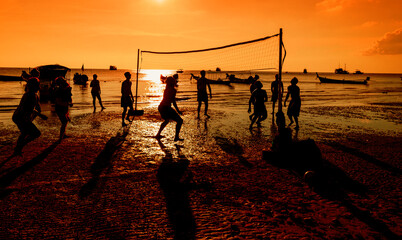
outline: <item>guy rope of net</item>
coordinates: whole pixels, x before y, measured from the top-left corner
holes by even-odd
[[[140,69],[155,69],[176,70],[180,69],[187,70],[214,70],[218,68],[223,71],[249,71],[272,70],[278,70],[279,44],[278,45],[279,34],[273,35],[253,40],[217,47],[198,50],[180,51],[165,52],[147,51],[140,50]]]

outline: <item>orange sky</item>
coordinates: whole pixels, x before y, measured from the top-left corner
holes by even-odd
[[[306,67],[310,72],[319,71],[331,72],[340,65],[351,71],[358,69],[364,72],[379,72],[402,73],[402,0],[396,0],[267,0],[250,0],[246,1],[226,0],[56,0],[2,0],[0,11],[0,67],[33,67],[38,65],[57,63],[73,68],[80,68],[84,62],[86,68],[108,68],[110,64],[121,68],[136,69],[137,49],[160,51],[176,51],[214,47],[258,38],[277,33],[281,27],[284,32],[284,43],[288,52],[283,71],[301,71]]]

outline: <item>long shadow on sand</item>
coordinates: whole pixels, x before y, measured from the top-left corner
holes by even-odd
[[[7,190],[6,188],[11,185],[13,181],[43,161],[56,147],[59,143],[60,142],[55,142],[41,153],[32,159],[25,163],[23,165],[12,170],[1,177],[0,178],[0,199],[2,199],[7,196],[14,191],[12,190]]]
[[[342,144],[335,142],[328,142],[326,144],[334,148],[345,152],[351,154],[364,160],[370,163],[374,164],[383,169],[389,171],[394,174],[398,176],[402,175],[402,170],[398,168],[386,163],[381,161],[370,155],[360,151],[360,150],[353,148],[348,147]]]
[[[128,128],[124,129],[122,134],[117,132],[117,135],[109,139],[104,148],[101,152],[96,158],[94,162],[91,167],[90,171],[92,175],[91,179],[80,189],[79,194],[79,198],[84,198],[90,195],[94,191],[98,184],[100,177],[101,173],[106,169],[111,167],[112,163],[112,158],[113,154],[117,151],[126,139],[126,137],[129,133]]]
[[[242,156],[243,152],[243,149],[241,145],[234,139],[233,140],[217,136],[214,137],[214,138],[216,142],[220,147],[225,152],[234,156],[238,159],[241,164],[248,168],[252,168],[253,166],[246,158]]]
[[[348,193],[354,193],[359,195],[366,199],[367,187],[351,178],[339,168],[322,158],[320,150],[315,144],[313,140],[307,140],[292,144],[295,144],[282,152],[272,153],[267,160],[269,163],[278,167],[287,169],[304,179],[309,186],[319,195],[329,200],[337,202],[344,207],[358,219],[388,239],[398,239],[397,235],[391,231],[383,221],[376,219],[367,211],[362,210],[358,207],[354,205],[348,194]],[[301,227],[308,227],[301,224]]]
[[[158,169],[157,178],[165,197],[168,217],[174,231],[175,239],[191,240],[195,238],[195,234],[197,226],[193,215],[190,203],[189,192],[196,189],[209,189],[210,185],[207,183],[195,183],[193,180],[193,173],[188,169],[189,161],[180,151],[180,146],[175,145],[179,155],[178,159],[174,159],[171,153],[159,139],[158,143],[165,154],[161,164]]]
[[[398,239],[398,235],[391,231],[387,225],[382,221],[373,217],[370,212],[361,209],[353,203],[353,200],[348,196],[347,192],[352,192],[367,198],[366,194],[367,188],[363,185],[352,179],[339,168],[324,160],[324,167],[317,173],[317,178],[312,181],[311,185],[314,191],[323,197],[341,204],[358,219],[388,239]]]

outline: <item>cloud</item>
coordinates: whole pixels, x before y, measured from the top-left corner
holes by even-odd
[[[355,7],[357,6],[361,6],[361,4],[365,4],[368,2],[372,2],[375,0],[322,0],[317,3],[316,4],[317,7],[327,12],[339,12],[354,5]]]
[[[349,1],[350,0],[322,0],[316,4],[316,6],[323,9],[328,12],[334,12],[341,11],[344,7]]]
[[[364,55],[368,56],[375,55],[397,55],[402,54],[402,28],[401,28],[392,32],[386,33],[383,38],[382,38],[375,43],[373,47],[369,49],[364,52]]]
[[[362,27],[365,28],[369,28],[372,27],[379,24],[378,23],[377,21],[368,21],[364,23],[360,26]]]

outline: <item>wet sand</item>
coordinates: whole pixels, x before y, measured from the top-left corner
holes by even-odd
[[[50,238],[73,239],[265,239],[394,239],[402,235],[402,218],[400,214],[401,184],[401,154],[402,138],[400,131],[390,132],[379,132],[343,123],[338,116],[316,117],[326,112],[326,109],[309,109],[310,114],[301,117],[301,130],[297,133],[292,129],[293,138],[301,140],[312,137],[316,142],[329,169],[325,188],[310,187],[299,173],[290,167],[276,165],[262,158],[262,150],[270,148],[277,130],[270,119],[264,122],[262,128],[248,131],[248,114],[210,109],[211,119],[196,120],[196,108],[184,107],[184,122],[181,137],[186,139],[182,142],[173,142],[174,123],[170,123],[162,134],[166,136],[159,143],[154,137],[161,123],[158,111],[154,108],[145,109],[145,116],[137,117],[128,128],[121,128],[121,112],[109,110],[102,112],[76,114],[67,128],[67,133],[70,137],[57,144],[59,121],[52,117],[47,121],[35,120],[43,136],[23,148],[23,157],[7,158],[11,153],[18,135],[18,130],[13,124],[1,123],[0,128],[0,185],[0,214],[1,222],[0,239],[45,239]],[[397,111],[381,118],[391,117],[400,120],[401,111]],[[345,109],[336,109],[340,113],[345,113]],[[367,115],[356,118],[366,119]],[[371,111],[365,108],[364,113]],[[379,112],[377,107],[373,112]]]

